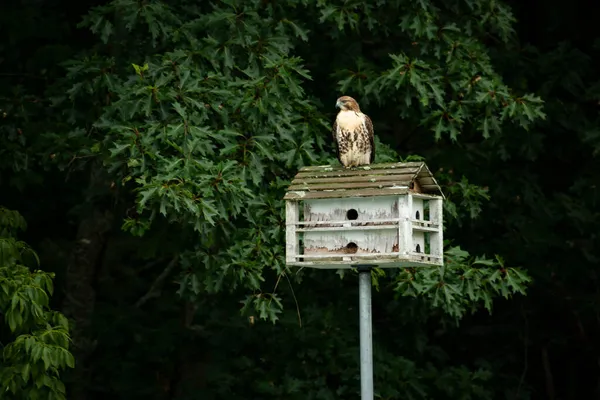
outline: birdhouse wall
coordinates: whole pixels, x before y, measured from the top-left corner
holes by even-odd
[[[398,213],[399,217],[398,228],[398,242],[399,240],[398,252],[403,254],[412,250],[412,227],[411,218],[413,203],[413,198],[409,195],[398,197]]]
[[[412,251],[419,253],[426,253],[425,244],[425,232],[415,231],[413,231],[412,238],[413,236],[412,247]]]
[[[443,204],[442,199],[436,199],[430,201],[430,206],[429,210],[430,216],[430,221],[439,227],[438,232],[431,232],[430,243],[430,250],[431,254],[443,256]]]
[[[412,205],[412,207],[411,218],[417,220],[424,220],[424,201],[423,199],[413,198]]]
[[[391,196],[384,196],[380,197],[329,199],[323,199],[307,201],[304,202],[304,211],[303,216],[305,221],[341,221],[345,220],[352,221],[375,221],[379,219],[387,219],[398,218],[398,208],[397,197]]]
[[[299,207],[297,202],[286,201],[286,263],[291,263],[296,261],[295,256],[300,249],[299,242],[299,238],[296,225],[299,221]]]
[[[320,253],[341,254],[390,253],[398,250],[398,237],[396,229],[375,229],[377,230],[357,231],[325,232],[305,232],[303,240],[304,246],[304,254],[316,254]]]
[[[437,265],[443,264],[442,219],[442,198],[411,192],[389,196],[321,198],[291,201],[286,201],[286,262],[293,265],[320,268],[350,268],[354,265],[404,266]]]

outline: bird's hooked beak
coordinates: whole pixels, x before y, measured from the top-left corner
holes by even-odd
[[[337,100],[336,105],[335,107],[341,109],[343,105],[343,102],[339,100]]]

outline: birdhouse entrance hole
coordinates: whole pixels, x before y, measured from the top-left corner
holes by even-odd
[[[358,213],[356,209],[349,209],[346,214],[347,219],[350,220],[356,220],[358,217]]]
[[[357,244],[353,242],[349,242],[346,246],[347,252],[350,253],[356,253],[358,249],[358,245]]]

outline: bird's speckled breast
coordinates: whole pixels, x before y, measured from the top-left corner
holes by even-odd
[[[363,114],[352,111],[341,111],[336,118],[337,126],[336,137],[339,148],[340,161],[344,167],[352,167],[370,164],[370,160],[371,148]]]

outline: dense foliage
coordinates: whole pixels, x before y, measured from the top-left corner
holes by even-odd
[[[569,325],[577,328],[579,356],[594,365],[600,351],[590,339],[598,329],[594,305],[597,281],[591,265],[596,262],[595,159],[600,136],[597,126],[598,78],[588,36],[575,45],[521,32],[535,44],[524,46],[514,31],[516,20],[508,3],[492,0],[284,1],[230,0],[211,3],[113,0],[58,7],[46,2],[11,4],[0,17],[0,31],[12,40],[0,45],[0,204],[20,212],[31,225],[25,240],[39,250],[43,268],[56,274],[58,289],[52,304],[70,318],[76,367],[67,381],[71,398],[358,399],[358,342],[355,275],[284,268],[283,191],[300,165],[335,163],[329,131],[337,96],[353,95],[375,122],[378,161],[426,159],[446,192],[446,267],[373,272],[376,393],[380,399],[471,399],[586,398],[596,383],[577,384],[576,360],[566,363],[571,370],[558,372],[561,355],[573,345]],[[67,349],[67,324],[60,314],[49,312],[50,274],[31,270],[15,256],[25,247],[7,234],[12,256],[0,260],[11,277],[0,284],[7,296],[35,281],[43,295],[22,309],[0,307],[8,331],[0,330],[5,354],[0,377],[16,393],[52,390],[61,396],[60,369],[74,365]],[[13,350],[38,336],[49,337],[57,355],[45,358]],[[520,2],[515,9],[520,15],[530,15]],[[27,379],[23,368],[31,368],[32,379]]]
[[[17,240],[16,234],[25,228],[26,224],[22,216],[15,212],[0,208],[0,289],[0,308],[7,326],[0,330],[2,339],[2,362],[0,372],[1,395],[3,399],[48,399],[59,400],[65,398],[65,387],[60,378],[61,369],[74,366],[73,357],[69,351],[68,320],[61,314],[49,309],[49,297],[53,291],[52,274],[40,270],[30,271],[28,263],[34,266],[39,262],[37,255],[23,242]]]

